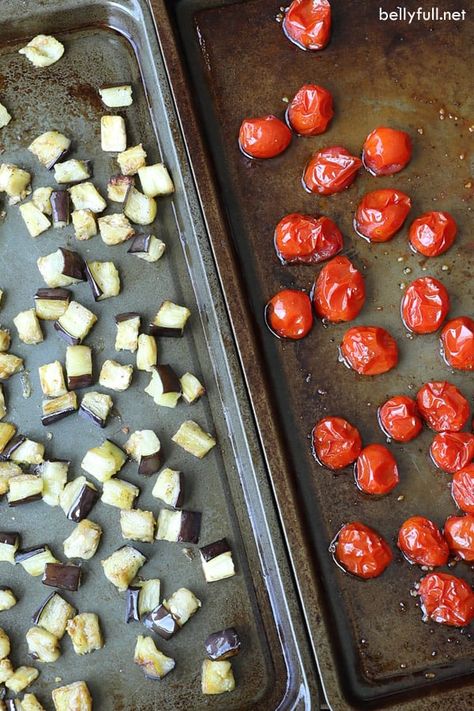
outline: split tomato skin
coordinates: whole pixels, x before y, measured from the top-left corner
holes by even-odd
[[[448,292],[442,283],[433,277],[428,276],[417,279],[410,284],[406,290],[401,303],[401,313],[403,322],[409,330],[420,335],[434,332],[440,328],[450,310],[450,300]]]
[[[436,257],[446,252],[453,244],[456,238],[457,230],[457,225],[454,219],[449,213],[441,211],[430,211],[415,219],[410,226],[409,231],[409,241],[412,249],[427,257]]]
[[[423,425],[416,403],[413,399],[406,396],[401,395],[399,396],[394,396],[385,402],[378,410],[378,421],[383,432],[392,439],[398,442],[407,442],[412,440],[418,436],[422,429]]]
[[[470,371],[474,370],[474,320],[468,317],[460,317],[449,321],[444,327],[441,333],[441,340],[443,355],[448,365],[456,369]]]
[[[399,529],[397,544],[405,557],[410,563],[429,567],[431,568],[446,565],[449,558],[449,547],[442,533],[432,521],[422,516],[413,516],[405,521]]]
[[[359,314],[365,303],[365,282],[361,273],[346,256],[339,255],[330,260],[322,269],[316,280],[313,292],[313,303],[318,316],[334,323],[351,321]]]
[[[422,417],[429,427],[436,432],[447,431],[459,432],[466,423],[469,417],[469,403],[456,386],[446,381],[431,381],[423,385],[418,392],[416,398],[418,409]]]
[[[466,466],[454,473],[451,490],[454,501],[459,508],[466,513],[474,514],[474,463]]]
[[[267,159],[272,158],[282,153],[290,144],[292,137],[291,131],[286,124],[274,115],[269,115],[260,117],[244,119],[240,127],[239,134],[239,145],[242,152],[248,157],[258,159]]]
[[[459,558],[468,562],[474,561],[474,515],[470,514],[466,514],[462,516],[451,516],[445,521],[444,534],[451,552]]]
[[[396,341],[384,328],[372,326],[354,326],[345,333],[341,346],[341,356],[345,364],[360,374],[369,376],[382,374],[394,368],[398,361],[398,349]]]
[[[393,559],[393,554],[387,542],[375,531],[369,527],[359,522],[352,522],[343,526],[336,537],[334,555],[336,560],[345,571],[363,579],[371,579],[381,575]]]
[[[465,432],[440,432],[434,438],[430,448],[430,455],[435,465],[439,468],[448,473],[453,474],[457,471],[462,469],[473,461],[474,457],[474,434]]]
[[[331,7],[328,0],[293,0],[285,14],[282,25],[284,33],[290,41],[302,49],[314,51],[324,49],[327,45],[330,39],[331,31]]]
[[[402,227],[411,208],[411,201],[408,195],[400,191],[392,189],[382,189],[367,193],[357,207],[354,220],[354,228],[357,233],[371,242],[381,243],[391,240]]]
[[[362,443],[359,431],[345,419],[340,417],[326,417],[319,421],[313,429],[312,434],[313,453],[318,462],[329,469],[336,470],[342,469],[354,463],[359,455],[362,448]]]
[[[306,84],[301,87],[296,94],[288,107],[287,116],[288,121],[292,129],[298,134],[302,136],[313,136],[321,134],[325,132],[334,115],[333,100],[331,93],[323,87],[313,84]]]
[[[363,492],[370,495],[380,496],[385,495],[394,489],[399,482],[399,476],[397,464],[394,456],[386,447],[380,444],[371,444],[364,448],[357,459],[354,470],[357,487]]]
[[[308,334],[312,327],[313,321],[311,302],[309,297],[304,291],[291,289],[285,289],[274,295],[267,304],[265,311],[265,317],[267,325],[274,334],[281,338],[285,338],[293,340],[297,340],[302,338]]]
[[[409,134],[404,131],[386,127],[379,127],[372,131],[367,137],[363,147],[362,157],[364,165],[370,173],[376,176],[391,175],[400,171],[410,162],[412,155],[412,142]]]
[[[465,580],[446,573],[428,573],[420,582],[418,592],[420,596],[422,608],[427,618],[435,622],[457,627],[463,627],[469,624],[474,618],[474,593],[471,587]]]
[[[274,241],[276,252],[281,262],[285,264],[299,263],[304,264],[316,264],[326,260],[338,254],[343,249],[343,235],[337,226],[330,218],[323,216],[318,218],[298,213],[292,213],[282,217],[275,230]]]
[[[359,158],[350,154],[345,148],[338,146],[332,146],[321,150],[314,154],[304,169],[303,178],[303,185],[310,192],[328,196],[341,192],[347,188],[353,183],[362,164]]]

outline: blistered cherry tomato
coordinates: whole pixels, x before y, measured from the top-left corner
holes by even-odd
[[[279,337],[297,340],[302,338],[308,334],[311,329],[313,322],[313,318],[310,298],[306,293],[300,290],[286,289],[277,293],[267,304],[265,314],[267,324],[272,332]]]
[[[417,279],[411,283],[406,290],[401,303],[401,311],[403,322],[409,330],[418,334],[425,334],[434,332],[440,327],[446,317],[450,307],[449,295],[443,284],[436,279],[428,276]]]
[[[452,481],[452,495],[455,502],[460,509],[467,513],[474,514],[474,464],[470,464],[455,472]]]
[[[364,579],[374,578],[380,575],[392,561],[393,555],[388,543],[375,531],[369,527],[359,522],[353,522],[343,526],[338,534],[335,549],[335,557],[338,562],[347,572]]]
[[[378,444],[371,444],[364,448],[357,459],[355,466],[355,477],[358,488],[365,493],[372,495],[384,495],[390,492],[399,482],[399,477],[397,464],[393,455],[385,446]]]
[[[357,428],[352,425],[345,419],[338,417],[326,417],[319,421],[313,429],[312,434],[313,450],[315,458],[325,467],[335,470],[345,468],[354,462],[358,456],[362,448],[361,438]]]
[[[378,410],[378,418],[381,428],[386,435],[392,439],[399,442],[405,442],[410,441],[416,437],[421,431],[423,424],[415,401],[409,397],[401,395],[402,396],[395,396],[386,401]]]
[[[359,204],[355,215],[354,226],[357,233],[373,242],[385,242],[391,239],[401,228],[411,208],[411,201],[408,195],[400,191],[392,189],[382,189],[367,193]]]
[[[467,421],[469,416],[469,403],[456,386],[446,381],[433,381],[424,384],[417,393],[416,399],[419,412],[430,428],[437,432],[446,431],[460,431]]]
[[[441,255],[451,247],[455,240],[457,232],[457,226],[455,221],[449,213],[438,211],[432,211],[423,214],[412,222],[409,229],[409,240],[413,249],[427,257],[433,257]]]
[[[397,545],[410,563],[432,567],[441,566],[447,563],[449,556],[449,547],[443,535],[433,522],[422,516],[413,516],[404,522],[399,530]]]
[[[470,514],[466,514],[462,516],[451,516],[446,520],[444,528],[444,534],[450,549],[458,558],[469,562],[474,561],[474,515]]]
[[[291,141],[292,135],[290,130],[286,124],[275,116],[271,115],[261,117],[244,119],[241,125],[239,133],[239,145],[243,153],[251,158],[266,159],[274,157],[280,154],[287,148]]]
[[[362,156],[364,165],[370,173],[377,176],[394,174],[402,170],[410,161],[412,154],[412,144],[410,136],[404,131],[394,129],[386,127],[379,127],[369,134],[364,144]]]
[[[437,434],[434,438],[430,448],[430,454],[435,465],[444,471],[452,474],[461,469],[474,460],[474,434],[463,432],[442,432]]]
[[[474,320],[468,317],[460,317],[447,322],[441,333],[441,339],[444,358],[451,367],[462,370],[474,370]]]
[[[325,265],[318,276],[313,293],[313,301],[316,312],[319,316],[333,322],[345,322],[354,319],[360,312],[365,302],[365,286],[364,279],[360,271],[356,269],[346,256],[337,256]]]
[[[331,8],[328,0],[293,0],[286,13],[282,24],[284,33],[289,40],[301,48],[307,50],[322,50],[328,43],[330,38],[331,22]]]
[[[358,171],[362,164],[359,158],[351,155],[345,148],[338,146],[333,146],[319,151],[313,156],[306,166],[303,175],[303,184],[309,192],[325,195],[331,195],[342,191],[350,186],[355,179]]]
[[[296,133],[303,136],[314,136],[325,132],[334,114],[332,95],[328,90],[320,86],[312,84],[308,84],[301,87],[296,94],[290,104],[287,113],[287,117],[291,126]]]
[[[330,219],[324,216],[318,218],[297,213],[291,213],[282,218],[276,227],[274,239],[276,252],[283,263],[295,263],[316,264],[336,255],[343,247],[343,236],[336,224]]]
[[[345,363],[359,374],[366,375],[377,375],[388,371],[395,367],[398,361],[398,349],[396,341],[384,328],[372,326],[356,326],[351,328],[345,333],[341,346],[341,355]]]
[[[467,626],[474,618],[474,593],[471,587],[465,580],[446,573],[430,573],[421,580],[418,592],[421,599],[421,605],[426,617],[432,621],[458,627]]]

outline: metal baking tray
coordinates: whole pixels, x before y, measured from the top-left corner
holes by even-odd
[[[142,577],[160,577],[164,597],[181,586],[189,586],[204,603],[201,610],[172,641],[157,640],[158,646],[177,660],[176,669],[162,683],[146,681],[133,659],[136,636],[148,633],[141,624],[124,624],[124,599],[104,577],[99,563],[122,544],[117,510],[98,503],[90,516],[104,527],[103,541],[94,559],[84,563],[83,584],[78,592],[64,595],[81,611],[98,612],[104,633],[106,646],[93,654],[77,658],[66,636],[62,643],[63,654],[55,665],[39,665],[42,673],[32,689],[49,708],[51,688],[85,678],[94,697],[94,708],[109,711],[221,707],[222,697],[203,697],[200,688],[200,672],[206,635],[233,623],[242,634],[243,652],[233,661],[238,689],[224,699],[227,708],[293,709],[318,706],[318,694],[311,658],[286,554],[223,301],[163,65],[150,7],[145,0],[53,0],[29,3],[3,2],[0,11],[0,97],[15,118],[1,133],[2,159],[32,170],[34,187],[54,184],[52,173],[42,169],[25,147],[41,132],[55,128],[74,139],[71,156],[93,160],[93,180],[104,196],[107,178],[118,170],[113,157],[100,151],[100,116],[109,113],[96,94],[100,85],[127,81],[133,85],[134,105],[120,112],[126,119],[129,146],[142,141],[151,162],[164,159],[177,186],[173,198],[159,200],[159,214],[152,229],[167,243],[167,254],[157,264],[147,264],[127,254],[127,244],[108,249],[98,236],[81,244],[74,239],[72,227],[49,231],[32,241],[15,207],[9,207],[0,228],[0,283],[6,294],[0,314],[2,323],[9,326],[17,312],[32,305],[33,294],[42,283],[35,260],[62,245],[78,250],[85,258],[113,259],[121,273],[122,291],[119,297],[95,304],[86,283],[73,288],[75,298],[101,316],[86,342],[93,347],[95,374],[106,357],[134,363],[132,354],[114,354],[114,314],[137,309],[146,324],[165,297],[186,305],[193,311],[188,330],[183,339],[159,339],[159,362],[172,364],[179,372],[194,371],[205,383],[208,395],[193,407],[181,404],[174,410],[157,408],[143,390],[150,376],[135,371],[130,390],[113,394],[116,411],[103,432],[76,415],[45,429],[40,422],[41,393],[36,371],[40,364],[64,357],[65,345],[47,323],[45,344],[37,347],[21,345],[13,330],[12,351],[24,357],[32,390],[31,398],[23,399],[19,375],[8,382],[9,419],[31,437],[45,442],[48,457],[71,459],[70,476],[81,475],[80,462],[86,450],[108,437],[121,445],[127,438],[126,429],[155,428],[162,442],[166,465],[184,472],[187,490],[186,507],[203,512],[201,546],[227,535],[235,552],[237,576],[208,586],[204,581],[197,551],[191,561],[183,553],[182,546],[164,542],[136,545],[149,557]],[[37,503],[9,510],[4,500],[1,505],[1,529],[21,531],[23,547],[45,542],[62,558],[62,542],[74,526],[60,510]],[[11,586],[20,600],[17,606],[2,615],[0,622],[13,639],[12,664],[28,663],[25,635],[32,614],[49,590],[18,567],[1,565],[0,583]],[[219,446],[201,462],[186,454],[170,441],[180,422],[192,418],[217,435]],[[61,61],[46,70],[37,70],[16,51],[37,33],[53,33],[67,48]],[[139,476],[132,462],[119,475],[141,487],[139,507],[157,512],[159,507],[151,495],[153,482]]]
[[[449,477],[437,471],[428,459],[429,431],[409,445],[391,444],[401,471],[401,484],[391,496],[373,501],[358,492],[350,472],[335,475],[319,467],[312,457],[309,436],[314,423],[325,414],[342,415],[359,426],[365,443],[385,440],[376,423],[376,407],[392,394],[413,393],[427,379],[450,379],[472,399],[474,379],[467,373],[451,372],[439,356],[438,335],[408,338],[398,314],[403,283],[430,273],[444,281],[452,297],[451,315],[472,314],[472,232],[469,228],[473,190],[467,150],[474,110],[468,56],[472,50],[471,23],[385,23],[378,20],[378,5],[368,0],[332,0],[333,30],[330,44],[323,52],[302,52],[286,40],[277,19],[284,8],[272,0],[180,0],[176,2],[155,0],[160,37],[236,337],[324,688],[331,708],[471,709],[473,700],[471,633],[421,622],[421,612],[410,592],[423,572],[403,561],[394,544],[399,526],[409,515],[424,514],[440,525],[455,509],[449,493]],[[311,335],[299,342],[283,342],[273,337],[263,323],[265,301],[282,287],[311,288],[318,267],[280,265],[273,249],[273,230],[285,212],[328,214],[345,234],[345,250],[366,273],[368,300],[357,322],[385,326],[396,336],[401,352],[400,366],[386,375],[370,379],[358,376],[338,362],[337,346],[347,326],[316,323]],[[411,217],[435,208],[451,210],[461,229],[455,246],[441,258],[426,261],[410,252],[405,229],[388,244],[371,245],[354,235],[351,219],[360,197],[369,190],[388,185],[407,191],[413,198]],[[363,170],[350,190],[328,199],[307,194],[301,187],[301,172],[310,155],[321,145],[343,145],[357,154],[367,134],[377,125],[391,125],[409,130],[416,146],[412,163],[397,176],[375,179]],[[325,136],[295,139],[284,154],[270,161],[252,161],[241,155],[236,141],[242,117],[275,113],[283,118],[289,100],[304,82],[322,83],[335,97],[336,116]],[[396,558],[382,578],[363,583],[339,571],[328,552],[328,544],[343,523],[359,519],[376,528],[392,543]],[[458,564],[454,572],[472,582],[474,574],[467,564]],[[454,2],[446,2],[445,9],[456,9]]]

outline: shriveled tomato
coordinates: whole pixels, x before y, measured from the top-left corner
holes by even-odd
[[[304,291],[292,289],[285,289],[273,296],[267,304],[265,312],[266,323],[274,334],[282,338],[286,338],[295,340],[300,339],[307,335],[312,328],[313,318],[310,298]]]
[[[326,89],[318,85],[312,84],[306,84],[301,87],[296,94],[290,104],[287,113],[288,121],[295,132],[303,136],[314,136],[325,132],[334,114],[333,105],[333,99],[331,93]]]
[[[325,467],[335,470],[345,468],[354,462],[360,453],[362,446],[361,438],[358,430],[346,420],[340,417],[325,417],[317,423],[313,429],[312,434],[313,452],[316,459]]]
[[[240,127],[239,136],[239,145],[243,153],[251,158],[266,159],[274,157],[283,152],[289,145],[291,141],[292,135],[290,130],[286,124],[274,115],[269,115],[261,117],[244,119]]]
[[[387,542],[375,531],[369,527],[359,522],[352,522],[343,526],[337,536],[334,554],[337,561],[347,572],[364,579],[374,578],[382,574],[392,560],[393,554]]]
[[[282,25],[284,32],[288,39],[299,47],[306,50],[322,50],[328,43],[330,38],[331,22],[331,8],[328,0],[293,0],[285,14]]]
[[[365,493],[372,495],[385,495],[395,488],[399,481],[399,476],[397,464],[394,456],[386,447],[380,444],[371,444],[364,448],[361,452],[355,464],[355,477],[358,488]]]
[[[343,247],[343,236],[336,224],[329,217],[322,216],[318,218],[297,213],[292,213],[282,217],[275,230],[274,241],[277,254],[283,263],[296,263],[315,264],[331,258],[340,252]]]
[[[470,464],[455,472],[452,481],[452,495],[455,502],[460,509],[467,513],[474,514],[474,464]]]
[[[359,374],[366,375],[377,375],[388,371],[395,367],[398,361],[398,349],[396,341],[384,328],[372,326],[356,326],[351,328],[345,333],[341,346],[341,355],[345,363]]]
[[[325,195],[331,195],[342,191],[350,186],[355,179],[358,171],[362,164],[359,158],[351,155],[345,148],[338,146],[333,146],[319,151],[312,157],[306,166],[303,175],[303,184],[309,192]]]
[[[456,386],[446,381],[431,381],[423,385],[418,392],[416,398],[419,412],[430,428],[437,432],[446,431],[458,431],[462,429],[469,417],[469,403]]]
[[[392,439],[399,442],[405,442],[410,441],[416,437],[422,429],[423,424],[415,401],[407,396],[399,395],[401,396],[395,396],[386,401],[378,410],[378,418],[381,428],[386,435]]]
[[[399,530],[397,542],[398,546],[410,563],[432,567],[441,566],[447,563],[449,556],[449,547],[442,533],[432,521],[422,516],[413,516],[404,522]]]
[[[362,157],[364,165],[370,173],[377,176],[394,174],[402,170],[410,161],[412,154],[412,142],[409,134],[404,131],[386,127],[379,127],[372,131],[367,137],[363,147]]]
[[[457,627],[467,626],[474,618],[474,592],[469,584],[465,580],[446,573],[430,573],[420,580],[419,591],[422,609],[427,618],[435,622]]]
[[[451,516],[446,520],[444,528],[444,534],[450,549],[458,558],[469,562],[474,561],[474,515],[470,514],[466,514],[462,516]]]
[[[457,232],[457,226],[455,220],[449,213],[440,211],[430,211],[415,219],[410,226],[409,231],[409,240],[411,245],[414,250],[428,257],[433,257],[441,255],[451,247],[455,240]]]
[[[392,189],[382,189],[367,193],[358,205],[354,220],[354,227],[357,233],[373,242],[385,242],[391,239],[401,228],[411,208],[411,201],[408,195],[400,191]]]
[[[441,333],[441,340],[444,358],[451,367],[462,370],[474,371],[474,320],[468,317],[460,317],[447,322]]]
[[[439,432],[434,438],[430,448],[430,454],[436,466],[444,471],[452,474],[461,469],[474,460],[474,434],[463,432]]]
[[[348,258],[344,256],[337,256],[325,265],[318,276],[313,293],[313,301],[316,312],[319,316],[333,322],[345,322],[354,319],[360,312],[365,302],[365,283],[361,272],[357,270]]]
[[[449,295],[443,284],[435,278],[429,276],[417,279],[408,286],[402,299],[401,308],[402,319],[405,325],[409,330],[418,334],[425,334],[434,332],[440,327],[446,317],[450,307]]]

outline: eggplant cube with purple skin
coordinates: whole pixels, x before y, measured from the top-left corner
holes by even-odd
[[[7,412],[7,407],[6,403],[5,394],[2,386],[0,383],[0,420],[4,418],[6,416]]]
[[[98,500],[99,494],[95,485],[88,481],[84,476],[77,477],[66,485],[60,495],[59,503],[67,518],[75,522],[79,522],[86,518]]]
[[[75,238],[79,241],[85,241],[90,239],[97,234],[97,225],[94,212],[89,209],[77,209],[72,212],[71,217],[75,232]]]
[[[135,175],[145,164],[147,155],[141,143],[122,152],[117,155],[117,161],[119,164],[122,174],[128,176]]]
[[[213,661],[222,660],[235,656],[240,652],[241,646],[241,641],[237,632],[234,627],[230,627],[223,630],[210,634],[205,641],[205,647],[207,655]]]
[[[182,472],[168,468],[165,468],[158,476],[152,491],[152,496],[161,500],[168,505],[174,508],[180,508],[184,500],[184,478]]]
[[[76,613],[75,608],[71,605],[57,592],[52,592],[44,601],[32,617],[32,623],[44,629],[53,635],[59,640],[64,636],[68,621],[74,617]]]
[[[46,284],[52,288],[69,286],[85,280],[84,273],[85,266],[84,262],[79,254],[71,250],[67,250],[60,247],[57,251],[38,259],[37,264],[39,270]]]
[[[44,395],[48,397],[58,397],[66,394],[67,390],[64,378],[62,365],[58,360],[41,366],[38,369],[41,389]]]
[[[51,221],[38,209],[32,200],[19,206],[20,214],[31,237],[36,238],[51,227]]]
[[[82,388],[89,387],[93,382],[93,375],[92,352],[90,346],[80,345],[69,345],[66,350],[66,363],[67,383],[70,390],[74,390]]]
[[[79,565],[56,563],[46,563],[42,579],[42,583],[47,586],[75,592],[79,589],[81,583],[82,571]]]
[[[105,262],[93,261],[87,263],[85,273],[95,301],[99,301],[116,296],[120,293],[121,286],[119,272],[113,262]]]
[[[166,299],[161,305],[158,311],[150,325],[149,329],[150,335],[173,337],[182,337],[187,321],[191,315],[190,310],[186,307],[178,305]]]
[[[70,292],[65,289],[59,288],[42,288],[38,289],[35,295],[35,306],[36,314],[39,319],[55,321],[65,312],[70,302]]]
[[[79,655],[87,654],[100,649],[104,646],[103,639],[98,616],[93,613],[80,613],[72,619],[68,621],[66,630],[71,639],[75,653]]]
[[[180,627],[183,627],[186,623],[199,609],[202,605],[201,601],[195,596],[193,592],[184,587],[180,588],[167,599],[163,601],[163,605],[173,616],[177,621]]]
[[[65,556],[69,559],[80,558],[86,560],[91,559],[95,554],[99,545],[102,534],[102,529],[100,525],[87,519],[83,519],[78,524],[63,544],[64,552]]]
[[[44,339],[40,324],[38,320],[36,312],[34,308],[21,312],[12,320],[17,328],[19,340],[28,345],[35,345],[41,343]]]
[[[122,509],[120,513],[120,525],[123,539],[129,540],[153,543],[155,527],[156,523],[152,512],[139,509],[127,510]]]
[[[131,435],[124,446],[125,451],[139,464],[138,473],[142,475],[149,476],[157,472],[161,463],[161,444],[159,439],[155,433],[151,430],[138,430]]]
[[[61,654],[61,650],[59,645],[59,641],[55,635],[45,629],[36,626],[30,628],[26,634],[26,639],[30,656],[36,661],[46,663],[55,663]]]
[[[0,562],[8,562],[15,566],[15,554],[19,547],[20,537],[17,532],[0,532]]]
[[[98,214],[104,211],[107,207],[107,203],[94,186],[92,182],[85,182],[69,187],[69,192],[75,210],[90,210],[94,213]]]
[[[102,483],[110,479],[117,474],[124,465],[126,461],[127,457],[124,451],[119,447],[109,440],[105,440],[100,446],[88,450],[81,463],[82,469]]]
[[[88,309],[75,301],[71,301],[64,314],[55,322],[54,327],[62,338],[70,345],[79,345],[88,334],[98,320],[96,315]]]
[[[104,243],[109,246],[114,246],[122,243],[134,236],[135,230],[127,218],[123,213],[115,213],[99,218],[98,221],[100,235]]]
[[[145,564],[146,558],[140,551],[130,546],[124,546],[113,553],[106,559],[102,561],[103,570],[106,577],[119,591],[125,592],[136,576],[141,567]]]
[[[216,695],[235,690],[235,680],[230,662],[226,660],[215,661],[207,659],[203,661],[202,670],[202,677],[201,681],[202,693],[206,695]]]
[[[132,352],[136,351],[138,347],[138,343],[140,324],[140,315],[134,311],[115,315],[115,321],[117,330],[115,344],[115,350],[118,351],[124,350]]]
[[[145,392],[151,396],[157,405],[170,408],[175,408],[181,396],[181,385],[179,379],[173,369],[168,365],[157,365],[153,367],[151,379],[149,385],[145,388]]]
[[[201,523],[201,513],[193,511],[171,511],[163,508],[158,515],[158,525],[156,537],[157,540],[165,540],[170,542],[187,543],[197,543],[199,539]]]
[[[41,477],[31,474],[24,474],[11,479],[9,490],[7,497],[8,501],[10,507],[16,506],[33,502],[40,500],[42,496],[43,486],[43,481]]]
[[[121,509],[129,511],[133,508],[135,500],[141,491],[134,485],[125,481],[117,479],[110,479],[104,482],[101,500],[103,503]]]
[[[10,452],[10,459],[18,464],[27,465],[36,465],[41,464],[44,460],[45,447],[42,443],[31,440],[25,437],[22,442]]]
[[[213,582],[234,576],[235,572],[231,549],[225,537],[200,549],[202,568],[207,582]]]
[[[131,254],[147,262],[152,263],[158,261],[163,255],[166,249],[165,243],[160,239],[153,235],[148,235],[140,234],[135,236],[127,253]]]
[[[158,604],[155,608],[150,611],[143,620],[143,624],[150,630],[159,635],[164,639],[169,640],[179,631],[180,627],[177,620],[169,610],[162,604]]]
[[[187,404],[193,404],[205,394],[206,390],[197,377],[187,371],[180,379],[183,398]]]
[[[43,401],[42,406],[42,415],[41,419],[43,426],[48,426],[77,411],[78,407],[77,396],[75,392],[68,392],[66,394],[51,400]]]
[[[104,428],[113,405],[113,399],[107,394],[96,392],[88,392],[83,396],[79,410],[79,414],[88,419],[100,427]]]
[[[92,697],[85,681],[78,681],[68,685],[57,688],[52,691],[52,698],[55,711],[92,711],[93,702]]]
[[[65,190],[53,190],[50,197],[50,201],[52,209],[53,228],[60,229],[70,224],[70,194]]]
[[[66,154],[69,149],[71,142],[67,137],[57,131],[53,130],[44,133],[39,136],[28,146],[28,150],[33,153],[42,165],[48,169],[50,169]]]
[[[174,669],[175,665],[175,661],[158,650],[152,638],[143,636],[138,636],[134,656],[134,661],[142,670],[146,678],[152,680],[157,680],[161,679]]]
[[[50,563],[56,563],[57,561],[50,550],[47,545],[42,545],[31,548],[20,550],[15,554],[15,562],[21,565],[28,574],[35,577],[42,575],[47,564]]]

